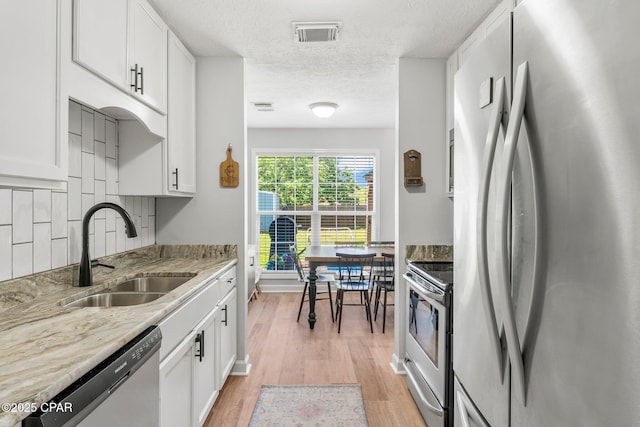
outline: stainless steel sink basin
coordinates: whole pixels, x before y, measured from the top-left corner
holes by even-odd
[[[145,277],[135,278],[119,284],[110,288],[108,291],[115,292],[153,292],[167,293],[175,289],[192,278],[194,276],[149,276]]]
[[[143,304],[153,301],[166,294],[162,292],[105,292],[87,296],[67,304],[66,307],[104,307],[127,306]]]

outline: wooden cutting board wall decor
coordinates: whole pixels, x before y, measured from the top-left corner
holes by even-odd
[[[232,148],[230,143],[226,152],[226,160],[220,164],[220,185],[223,187],[237,187],[239,184],[239,167],[238,163],[232,159]]]

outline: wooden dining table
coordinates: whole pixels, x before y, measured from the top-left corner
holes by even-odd
[[[394,253],[395,249],[393,246],[375,246],[353,247],[331,246],[308,246],[305,251],[305,259],[308,264],[309,270],[309,311],[308,320],[310,329],[314,329],[316,318],[315,310],[317,271],[318,267],[325,266],[335,266],[339,263],[337,253],[358,255],[363,254],[375,254],[373,262],[374,266],[383,264],[384,260],[382,253]]]

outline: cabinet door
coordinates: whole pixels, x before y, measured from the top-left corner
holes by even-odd
[[[59,96],[67,96],[60,92],[59,41],[60,1],[46,0],[30,0],[26,1],[3,2],[0,18],[0,51],[3,57],[3,65],[0,71],[0,115],[2,122],[0,126],[0,185],[60,188],[67,179],[67,141],[61,139],[59,124],[62,103],[68,108],[67,99],[59,100]]]
[[[215,356],[216,338],[216,323],[218,312],[217,308],[209,313],[195,329],[196,336],[194,365],[194,417],[197,421],[198,426],[203,425],[218,394],[218,389],[216,386],[216,360]]]
[[[160,367],[160,425],[163,427],[188,426],[192,426],[192,403],[193,395],[192,378],[194,366],[194,347],[193,342],[194,334],[189,334],[176,349],[161,362]]]
[[[196,168],[195,121],[195,59],[174,34],[170,32],[168,42],[168,139],[167,143],[168,149],[168,162],[169,174],[168,191],[172,193],[186,193],[191,194],[195,193]]]
[[[236,335],[237,325],[236,319],[237,305],[237,295],[235,286],[221,301],[219,305],[219,318],[218,322],[220,339],[219,340],[219,366],[217,388],[221,389],[227,377],[232,369],[236,359],[236,347],[237,339]]]
[[[167,36],[168,27],[145,0],[132,0],[130,8],[130,40],[129,44],[130,52],[130,69],[135,70],[130,75],[130,84],[134,85],[131,93],[153,108],[165,114],[167,98],[166,94]]]
[[[128,0],[111,0],[107,2],[103,0],[74,0],[73,53],[73,60],[120,88],[129,92],[129,71],[127,65],[127,44]]]

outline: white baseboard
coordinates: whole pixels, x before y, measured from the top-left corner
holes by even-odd
[[[236,360],[232,369],[229,375],[238,376],[248,376],[250,372],[251,368],[251,364],[249,362],[249,355],[247,354],[244,360]]]
[[[394,353],[392,357],[392,359],[390,363],[391,367],[394,372],[395,373],[399,375],[406,375],[406,371],[404,365],[403,358],[401,359]]]

